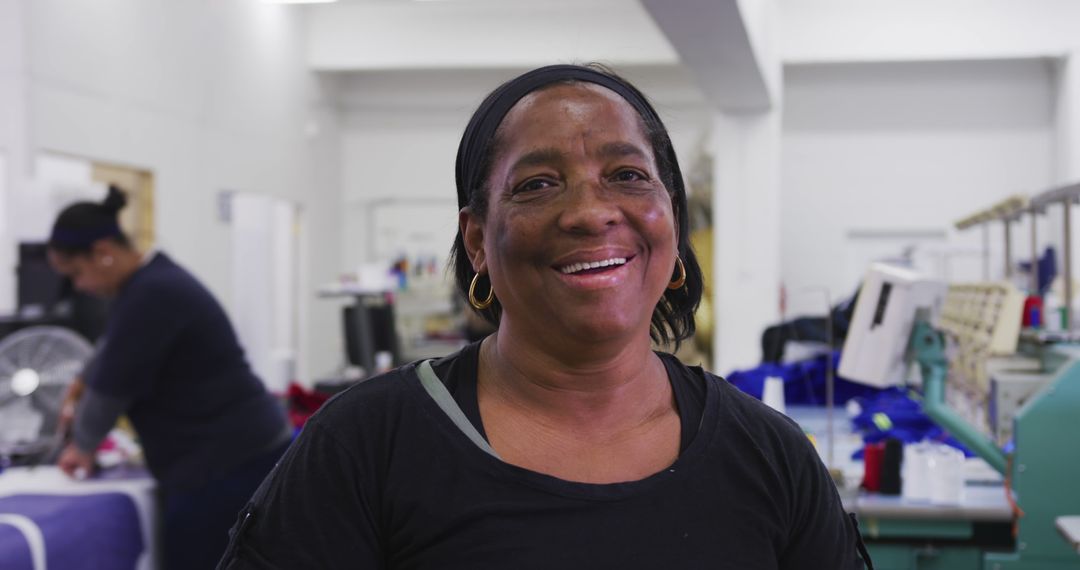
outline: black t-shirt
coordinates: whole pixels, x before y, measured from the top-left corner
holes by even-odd
[[[857,553],[858,534],[844,512],[832,481],[807,438],[793,422],[700,368],[688,368],[669,355],[663,355],[686,431],[692,432],[678,459],[666,469],[638,481],[610,484],[571,482],[508,464],[485,452],[457,427],[424,388],[412,364],[354,387],[330,401],[307,424],[301,436],[257,492],[232,532],[232,542],[220,567],[228,570],[316,568],[413,569],[696,568],[849,570],[864,567]],[[473,424],[483,433],[475,398],[478,345],[434,363],[435,370]]]
[[[131,403],[126,411],[139,436],[150,469],[165,490],[197,486],[288,440],[288,428],[284,412],[251,370],[224,310],[194,277],[162,253],[157,253],[127,281],[112,305],[104,336],[92,364],[84,372],[87,385],[100,394]]]

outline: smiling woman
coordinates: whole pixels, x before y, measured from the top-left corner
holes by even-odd
[[[491,336],[443,359],[414,363],[357,386],[323,407],[255,496],[235,528],[223,568],[632,568],[849,569],[862,567],[857,529],[844,513],[831,479],[798,426],[714,376],[652,349],[652,341],[683,340],[692,333],[703,280],[688,239],[686,192],[670,140],[655,110],[633,86],[605,69],[562,65],[533,70],[499,87],[479,106],[462,139],[456,163],[460,231],[452,253],[458,287],[476,310],[498,327]]]

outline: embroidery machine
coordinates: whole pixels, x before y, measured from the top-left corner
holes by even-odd
[[[908,367],[918,367],[923,393],[921,404],[926,414],[1004,477],[1004,486],[968,487],[970,498],[954,506],[920,504],[899,498],[861,497],[854,503],[877,569],[933,568],[996,570],[1052,570],[1080,568],[1075,536],[1068,538],[1070,515],[1080,515],[1080,446],[1073,439],[1080,429],[1080,335],[1070,328],[1071,287],[1066,286],[1065,331],[1018,330],[1023,297],[1008,283],[953,285],[946,294],[944,284],[883,268],[871,268],[857,306],[841,364],[840,376],[880,387],[906,383]],[[958,223],[961,228],[1004,221],[1008,243],[1009,225],[1030,213],[1034,245],[1034,217],[1063,203],[1065,238],[1065,283],[1071,284],[1069,206],[1080,199],[1079,185],[1055,189],[1029,200],[1016,197]],[[1006,264],[1012,264],[1007,244]],[[1005,511],[1000,498],[1008,497]]]

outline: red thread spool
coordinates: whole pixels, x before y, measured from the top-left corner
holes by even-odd
[[[867,443],[864,448],[864,478],[861,486],[866,490],[872,492],[877,492],[880,490],[882,467],[885,448],[883,441],[877,443]]]

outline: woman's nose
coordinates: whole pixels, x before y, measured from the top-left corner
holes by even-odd
[[[622,210],[612,194],[599,183],[595,182],[581,182],[570,186],[566,195],[566,199],[562,201],[562,208],[559,218],[559,226],[565,231],[573,233],[599,234],[618,224],[623,220]]]

